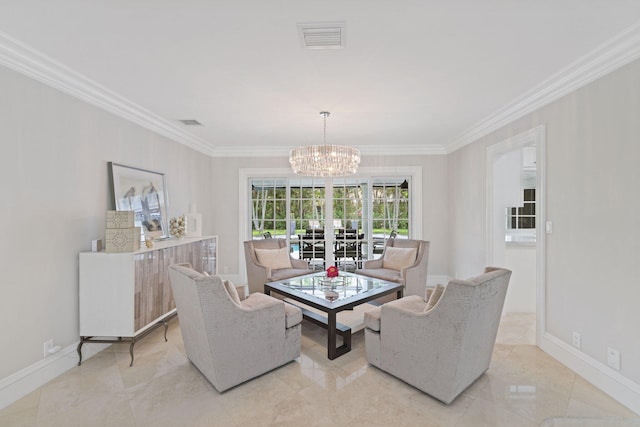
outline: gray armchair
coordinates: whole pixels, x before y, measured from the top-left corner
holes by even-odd
[[[221,392],[291,361],[300,355],[302,313],[298,308],[262,293],[253,293],[242,301],[233,285],[217,276],[206,276],[185,266],[171,265],[168,270],[187,356],[196,368]]]
[[[466,280],[451,280],[445,289],[439,285],[427,301],[418,296],[408,296],[387,303],[365,314],[365,343],[367,360],[373,365],[391,374],[443,402],[448,404],[486,371],[489,367],[511,272],[510,270],[488,267],[482,275]]]
[[[288,253],[284,256],[286,263],[275,263],[271,265],[260,263],[256,250],[268,250],[272,251],[287,248],[287,244],[285,239],[265,239],[263,240],[250,240],[244,242],[244,247],[247,275],[247,279],[250,292],[263,292],[265,283],[282,280],[289,278],[312,273],[310,269],[307,261],[292,258]]]
[[[355,273],[384,280],[400,283],[405,286],[404,295],[417,295],[424,296],[426,287],[429,247],[430,241],[396,238],[387,240],[382,256],[378,259],[366,261],[362,269],[356,270]],[[411,260],[402,260],[397,258],[397,252],[415,249],[414,255]]]

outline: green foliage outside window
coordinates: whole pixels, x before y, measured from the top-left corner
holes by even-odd
[[[267,230],[275,236],[287,234],[287,203],[289,203],[290,214],[292,234],[301,234],[317,222],[323,229],[325,220],[341,220],[342,227],[363,229],[364,209],[365,209],[366,185],[344,182],[333,187],[333,218],[325,218],[325,190],[323,182],[309,185],[291,185],[288,199],[285,179],[254,179],[252,183],[252,228],[254,236],[259,236]],[[373,185],[371,193],[373,198],[370,203],[372,211],[372,233],[376,235],[388,235],[395,230],[400,235],[408,235],[409,223],[409,189],[401,189],[397,183],[387,184]]]

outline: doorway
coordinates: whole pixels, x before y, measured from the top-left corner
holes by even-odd
[[[545,126],[539,126],[528,131],[487,147],[486,172],[487,180],[486,202],[487,216],[487,264],[508,268],[513,271],[504,307],[505,315],[517,314],[523,319],[530,318],[532,330],[528,331],[532,341],[538,344],[544,331],[545,255],[545,170],[544,163],[545,141]]]

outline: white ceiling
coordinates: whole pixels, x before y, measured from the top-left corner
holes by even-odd
[[[304,0],[245,0],[239,1],[183,0],[0,0],[0,62],[212,155],[280,154],[297,145],[322,143],[322,110],[332,112],[327,122],[327,142],[358,146],[366,153],[447,153],[564,92],[638,57],[640,10],[639,0],[329,0],[324,2]],[[346,23],[346,48],[339,50],[303,50],[296,27],[299,22],[342,21]],[[197,119],[203,127],[184,127],[178,119]]]

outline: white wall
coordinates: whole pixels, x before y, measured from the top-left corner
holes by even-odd
[[[447,272],[448,239],[447,190],[447,156],[387,156],[375,158],[365,156],[362,160],[361,167],[396,167],[400,169],[412,166],[423,166],[423,189],[421,210],[423,225],[420,238],[431,241],[429,260],[429,276],[445,276]],[[213,209],[215,223],[224,224],[218,231],[220,245],[219,264],[223,269],[226,265],[230,276],[241,276],[246,265],[240,249],[241,242],[238,238],[239,221],[245,220],[238,215],[239,198],[238,200],[239,189],[238,176],[240,168],[290,168],[287,158],[213,158],[212,165],[214,183],[219,183],[217,193],[218,199]]]
[[[640,323],[640,287],[637,282],[637,263],[640,258],[640,226],[634,214],[640,210],[640,90],[640,62],[636,61],[588,85],[478,141],[449,155],[450,223],[452,237],[450,274],[478,273],[484,266],[485,198],[485,150],[487,146],[542,124],[546,124],[546,169],[547,219],[553,221],[554,232],[546,238],[546,341],[554,343],[559,358],[563,353],[574,367],[582,366],[596,377],[597,371],[616,381],[628,396],[635,396],[634,410],[640,411],[640,342],[638,330]],[[622,368],[619,374],[606,368],[606,354],[608,345],[622,352]],[[572,331],[582,333],[582,351],[575,350],[570,347]]]
[[[521,206],[523,203],[523,191],[521,185],[521,154],[520,150],[512,150],[495,157],[493,161],[493,177],[492,181],[493,189],[493,198],[492,202],[493,216],[493,236],[486,236],[490,239],[493,239],[493,260],[490,264],[501,266],[505,266],[506,256],[506,249],[505,238],[506,234],[505,221],[505,213],[506,209],[514,206]]]
[[[468,278],[476,275],[483,271],[486,261],[486,230],[485,159],[486,155],[484,145],[480,143],[474,143],[454,152],[448,156],[448,187],[449,237],[449,275],[456,278]]]
[[[536,247],[532,245],[506,244],[504,251],[504,264],[498,264],[511,270],[512,274],[504,304],[504,312],[511,313],[532,313],[536,312]]]
[[[90,240],[104,237],[105,211],[110,208],[107,162],[112,161],[166,173],[166,182],[169,193],[168,216],[174,216],[188,210],[190,200],[196,201],[204,217],[205,233],[215,232],[211,219],[214,188],[211,184],[210,158],[10,70],[0,66],[0,143],[3,151],[0,157],[0,222],[3,226],[0,253],[2,280],[0,287],[0,324],[2,328],[2,350],[0,354],[0,380],[9,376],[43,359],[43,342],[52,338],[63,348],[78,341],[78,253],[90,249]]]

